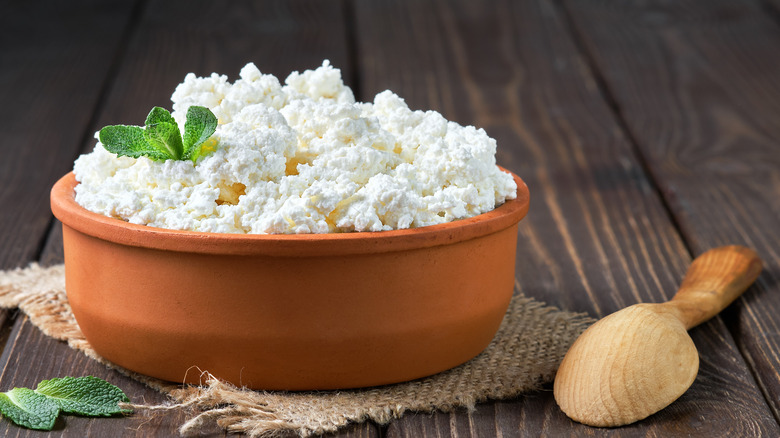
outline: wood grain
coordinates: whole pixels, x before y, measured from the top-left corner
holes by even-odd
[[[0,169],[0,240],[0,268],[7,269],[26,265],[37,257],[51,222],[48,199],[48,192],[55,179],[70,168],[85,133],[84,129],[98,103],[124,32],[134,8],[134,2],[108,4],[90,0],[65,3],[50,1],[26,2],[2,2],[0,25],[0,127],[2,134]],[[2,309],[0,313],[0,347],[15,333],[11,325],[17,312]]]
[[[765,262],[765,269],[756,284],[724,314],[739,346],[753,370],[776,416],[780,419],[780,336],[777,316],[780,311],[780,196],[780,127],[776,117],[780,109],[780,82],[776,81],[780,65],[780,29],[776,15],[760,2],[694,1],[658,2],[565,2],[575,25],[617,106],[689,246],[697,253],[718,245],[736,243],[754,248]],[[632,55],[637,52],[645,54],[641,59]]]
[[[498,162],[521,175],[531,187],[532,205],[518,238],[517,272],[524,293],[560,307],[600,316],[639,301],[658,302],[671,297],[690,261],[688,247],[696,253],[720,244],[741,243],[753,246],[768,263],[765,275],[725,316],[737,345],[720,317],[690,332],[701,354],[701,370],[691,389],[668,408],[642,422],[619,429],[593,429],[570,422],[556,406],[550,388],[513,400],[480,404],[475,411],[410,415],[388,426],[386,436],[779,436],[780,432],[740,352],[744,354],[777,415],[780,386],[777,253],[778,193],[777,77],[778,21],[773,1],[634,1],[594,2],[541,0],[308,2],[231,2],[230,9],[204,1],[144,2],[140,15],[133,15],[133,5],[80,0],[63,5],[46,2],[2,3],[0,51],[0,125],[5,133],[0,164],[0,202],[15,207],[0,209],[0,267],[20,266],[34,259],[44,244],[41,262],[61,261],[61,242],[57,229],[48,236],[48,186],[69,168],[78,151],[94,147],[91,133],[104,124],[141,122],[152,105],[168,106],[172,89],[190,70],[202,75],[217,71],[233,79],[248,60],[283,78],[290,70],[314,67],[329,57],[364,101],[387,87],[399,93],[414,108],[439,110],[452,121],[484,127],[499,143]],[[9,340],[0,358],[0,391],[59,375],[91,373],[121,385],[135,401],[160,402],[165,398],[41,335],[23,316],[0,332]],[[111,419],[65,418],[51,434],[34,433],[0,422],[0,436],[173,436],[186,411]],[[361,424],[339,436],[380,436],[381,428]],[[29,120],[45,120],[56,129],[43,129]],[[132,34],[123,33],[131,21],[137,23]]]
[[[134,2],[110,3],[85,0],[65,3],[53,1],[23,2],[3,2],[3,12],[0,16],[2,35],[0,42],[0,129],[4,135],[0,149],[4,157],[0,162],[0,221],[0,268],[10,268],[25,265],[36,257],[50,223],[48,192],[56,178],[70,169],[85,134],[85,129],[96,107],[124,30],[133,11]]]
[[[133,403],[145,403],[155,404],[165,402],[164,398],[153,390],[74,351],[64,343],[55,341],[44,335],[27,321],[27,317],[21,317],[12,336],[13,342],[4,350],[2,358],[3,367],[0,376],[0,391],[6,391],[14,387],[35,387],[39,381],[55,377],[92,375],[106,380],[122,388]],[[9,437],[38,437],[43,435],[53,437],[75,437],[79,436],[114,437],[176,436],[177,427],[185,421],[190,413],[184,410],[157,412],[139,410],[127,417],[97,418],[61,415],[55,425],[55,430],[46,434],[21,428],[7,421],[0,422],[0,436]],[[207,436],[225,436],[225,433],[215,427],[207,431]]]
[[[50,1],[32,2],[4,2],[0,19],[0,103],[0,130],[3,140],[0,144],[0,206],[0,269],[7,269],[25,265],[36,258],[51,222],[48,200],[48,191],[58,175],[66,172],[77,152],[87,123],[98,101],[124,28],[133,9],[133,3],[106,5],[96,1],[75,2],[71,5]],[[13,322],[13,313],[0,309],[2,341],[11,329],[4,325]],[[75,103],[72,96],[80,96]]]
[[[754,250],[738,245],[728,245],[711,249],[696,257],[686,273],[681,285],[672,300],[663,306],[673,311],[688,330],[708,320],[719,313],[745,292],[755,281],[763,269],[762,262]]]
[[[753,250],[735,245],[713,248],[696,257],[691,264],[677,292],[670,301],[662,303],[641,303],[630,306],[603,318],[591,326],[579,337],[566,354],[555,377],[554,392],[556,402],[570,418],[588,425],[604,427],[624,426],[645,418],[668,406],[688,389],[698,373],[699,355],[687,331],[713,317],[743,293],[757,278],[762,268],[761,261]]]
[[[100,111],[90,119],[92,108],[86,108],[76,122],[78,132],[93,132],[103,125],[118,123],[141,124],[152,105],[170,107],[170,94],[188,71],[204,76],[214,72],[225,73],[233,82],[246,62],[255,62],[263,72],[276,74],[283,80],[291,71],[317,67],[327,57],[337,66],[345,66],[343,73],[347,82],[351,80],[345,30],[342,21],[345,15],[341,3],[325,1],[234,1],[228,7],[208,1],[187,1],[147,1],[117,69]],[[111,371],[58,342],[44,336],[24,318],[18,319],[0,361],[0,389],[5,390],[15,386],[34,386],[39,380],[68,375],[96,375],[120,386],[129,396],[132,402],[154,404],[166,402],[165,396],[115,371]],[[127,418],[94,419],[66,416],[48,436],[151,437],[178,436],[177,428],[195,413],[180,409],[155,413],[139,411]],[[62,171],[45,169],[46,176],[64,174],[71,166],[77,150],[90,151],[96,143],[89,134],[84,144],[81,138],[68,139],[69,155],[61,159]],[[61,230],[56,226],[45,243],[40,261],[54,263],[62,261]],[[378,437],[378,428],[369,422],[347,429],[339,437]],[[32,432],[0,421],[0,436],[40,436],[41,432]],[[15,217],[17,222],[38,217],[47,224],[51,220],[46,201],[46,210],[35,214],[28,212]],[[225,436],[224,432],[215,426],[204,431],[204,436]],[[15,195],[21,196],[23,191],[16,189]]]
[[[523,176],[531,189],[531,209],[521,228],[518,244],[517,274],[523,293],[570,310],[585,311],[597,317],[634,303],[664,301],[674,293],[690,260],[687,250],[621,124],[602,95],[597,82],[567,29],[565,17],[549,2],[415,2],[396,7],[394,2],[357,2],[356,7],[364,100],[387,87],[399,93],[412,108],[432,108],[441,111],[447,118],[485,128],[499,143],[498,163]],[[616,430],[592,429],[573,423],[560,415],[548,392],[509,402],[524,415],[509,415],[506,409],[493,409],[491,424],[503,424],[507,433],[523,435],[667,435],[685,432],[714,436],[747,432],[778,433],[778,427],[721,319],[716,319],[691,332],[697,345],[717,346],[703,351],[701,373],[689,391],[669,408],[633,426]],[[425,433],[453,436],[479,436],[458,414],[407,417],[389,427],[387,436],[415,436]],[[722,401],[737,398],[735,406],[725,406]]]
[[[211,1],[152,1],[147,5],[134,38],[130,42],[104,109],[99,116],[95,129],[113,123],[141,123],[154,105],[171,108],[170,97],[176,85],[182,81],[187,73],[192,72],[199,76],[207,76],[214,72],[226,75],[231,82],[237,80],[240,69],[249,62],[254,62],[262,72],[274,74],[283,82],[289,72],[318,67],[324,59],[330,59],[333,65],[345,67],[345,82],[351,82],[343,18],[345,14],[340,3],[324,1],[242,1],[231,2],[229,7]],[[93,141],[84,146],[90,150],[95,145]]]

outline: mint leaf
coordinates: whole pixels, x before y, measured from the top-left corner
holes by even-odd
[[[92,376],[57,378],[40,382],[35,390],[36,393],[43,395],[56,404],[62,412],[92,416],[108,416],[121,413],[127,413],[131,411],[119,407],[118,402],[129,402],[128,398],[121,389],[101,379]]]
[[[151,146],[145,139],[143,129],[137,126],[115,125],[103,127],[99,133],[99,140],[103,145],[106,150],[120,156],[127,156],[135,158],[145,155],[154,160],[164,160],[170,158]]]
[[[149,114],[147,116],[145,123],[146,127],[154,124],[163,123],[169,123],[176,124],[176,122],[169,111],[161,107],[153,107]]]
[[[148,125],[143,132],[144,140],[160,152],[175,160],[181,159],[183,151],[182,139],[180,133],[179,127],[176,123],[161,122]]]
[[[202,150],[200,146],[215,132],[218,122],[216,117],[211,111],[204,107],[198,106],[192,106],[188,108],[184,130],[183,140],[184,150],[183,159],[191,159],[194,163],[201,154]]]
[[[118,125],[106,126],[99,131],[99,139],[106,150],[121,156],[129,156],[135,158],[146,156],[154,160],[162,160],[173,159],[178,160],[189,159],[194,162],[203,154],[213,151],[216,147],[217,142],[213,140],[205,146],[203,145],[215,131],[218,123],[217,119],[211,111],[204,107],[196,106],[191,106],[188,110],[186,117],[184,139],[182,136],[178,124],[169,111],[160,107],[154,107],[147,116],[144,128],[137,126]]]
[[[32,429],[47,430],[52,430],[57,417],[59,413],[59,406],[45,396],[27,388],[15,388],[7,392],[0,394],[0,413],[17,425]]]

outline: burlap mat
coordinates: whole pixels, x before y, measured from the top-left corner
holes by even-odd
[[[71,312],[65,292],[63,265],[46,268],[33,264],[27,268],[0,272],[0,306],[7,308],[17,307],[27,314],[31,322],[49,336],[65,341],[73,348],[170,396],[172,400],[169,405],[148,407],[155,410],[189,405],[193,410],[193,417],[180,428],[182,435],[197,433],[211,421],[229,431],[246,433],[250,436],[274,436],[294,432],[302,436],[336,431],[349,424],[372,420],[382,425],[410,411],[427,412],[438,410],[447,412],[457,408],[473,408],[476,403],[490,399],[507,399],[532,390],[551,380],[566,351],[576,338],[593,320],[583,315],[564,312],[518,294],[513,299],[499,331],[490,346],[476,358],[454,369],[411,382],[358,390],[292,393],[251,391],[224,383],[203,372],[202,386],[174,385],[125,370],[101,358],[84,338]]]

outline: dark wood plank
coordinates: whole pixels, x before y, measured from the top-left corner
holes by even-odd
[[[133,403],[154,405],[167,402],[163,396],[134,380],[95,361],[75,352],[63,342],[53,342],[36,328],[26,322],[16,325],[12,337],[14,341],[0,359],[4,365],[0,375],[0,391],[6,391],[16,386],[35,387],[39,381],[54,377],[91,375],[102,378],[123,389]],[[137,410],[133,414],[125,417],[93,418],[74,416],[60,416],[53,431],[47,433],[20,428],[7,421],[0,421],[0,436],[7,437],[87,437],[167,437],[178,436],[177,428],[195,414],[185,409],[177,409],[166,411]],[[379,436],[374,428],[363,424],[347,429],[337,436],[344,438],[370,438]],[[236,434],[229,434],[215,425],[208,425],[198,436],[203,437],[241,436]]]
[[[188,71],[204,76],[216,71],[235,80],[241,67],[252,60],[263,72],[276,74],[283,80],[291,71],[317,67],[327,57],[337,66],[344,66],[345,81],[351,81],[342,5],[338,2],[322,1],[234,1],[229,7],[209,1],[147,1],[102,108],[88,132],[93,132],[102,126],[115,123],[141,123],[152,106],[170,107],[170,94]],[[70,349],[64,344],[44,336],[24,318],[19,318],[10,336],[9,347],[0,358],[0,388],[35,385],[40,380],[59,376],[92,374],[107,379],[124,389],[134,403],[156,404],[166,402],[165,396]],[[97,419],[66,417],[49,436],[169,437],[178,435],[177,428],[193,414],[182,410],[159,413],[139,412],[127,418]],[[56,226],[47,239],[41,259],[45,263],[62,262],[61,230]],[[90,151],[95,145],[90,134],[83,145],[78,138],[60,171],[45,170],[53,176],[65,173],[72,165],[74,150]],[[378,437],[378,428],[370,423],[349,428],[337,436],[352,437]],[[30,432],[0,421],[0,436],[41,436],[41,432]],[[206,430],[205,436],[224,436],[224,431],[215,428]]]
[[[9,268],[25,265],[36,257],[51,221],[48,192],[57,177],[67,172],[79,150],[125,28],[132,16],[134,2],[104,2],[96,0],[81,0],[66,3],[53,1],[19,2],[3,1],[0,17],[0,66],[0,129],[3,134],[0,167],[0,231],[0,267]]]
[[[768,9],[770,14],[775,15],[780,14],[780,0],[763,0],[764,3],[766,8]]]
[[[518,244],[517,274],[524,293],[560,307],[602,315],[639,301],[658,302],[672,296],[691,258],[632,145],[600,93],[596,81],[570,35],[558,8],[546,1],[414,2],[397,9],[395,1],[357,2],[358,34],[363,35],[358,50],[362,68],[363,99],[370,100],[372,94],[387,88],[397,91],[412,108],[437,109],[450,119],[483,127],[499,141],[499,163],[524,177],[531,190],[531,209],[521,228]],[[515,436],[564,435],[668,436],[683,433],[711,436],[778,434],[780,430],[722,321],[718,318],[691,332],[703,358],[699,376],[687,394],[661,413],[630,427],[609,430],[589,428],[569,421],[557,408],[548,390],[511,401],[480,405],[476,415],[464,413],[409,416],[390,425],[387,436],[418,436],[424,433],[443,436],[481,436],[481,432]]]
[[[102,378],[122,388],[131,400],[136,403],[146,401],[150,403],[159,403],[163,401],[161,397],[155,397],[155,393],[137,382],[92,360],[81,354],[76,353],[64,343],[53,341],[27,322],[27,317],[20,317],[23,323],[15,325],[15,331],[12,335],[13,341],[4,352],[2,374],[0,374],[0,391],[6,391],[14,387],[35,387],[39,381],[55,377],[91,375]],[[21,428],[8,421],[0,421],[0,436],[9,437],[82,437],[86,436],[107,437],[127,437],[174,436],[179,425],[185,422],[189,413],[181,410],[163,412],[139,411],[127,417],[93,418],[74,416],[60,416],[52,432],[46,433]],[[225,432],[213,427],[204,436],[226,436]]]
[[[124,31],[132,18],[135,2],[111,3],[88,0],[79,0],[66,3],[51,1],[23,2],[3,2],[0,18],[0,130],[3,134],[0,165],[0,212],[0,269],[6,269],[26,265],[37,256],[50,225],[48,192],[56,178],[67,171],[80,148],[87,126],[98,102]],[[16,312],[2,309],[0,313],[0,346],[7,345]]]
[[[97,103],[117,48],[134,6],[132,2],[108,5],[95,1],[88,0],[63,3],[50,1],[32,2],[3,2],[0,17],[0,97],[0,130],[3,134],[0,166],[0,218],[0,270],[26,265],[37,256],[51,221],[48,198],[49,189],[59,174],[66,173],[79,149],[86,127]],[[15,313],[0,309],[1,342],[6,340]]]
[[[776,416],[780,419],[780,328],[777,316],[780,312],[780,127],[776,120],[780,109],[780,24],[761,2],[693,0],[680,2],[567,2],[573,19],[604,80],[686,239],[695,254],[725,243],[739,243],[755,248],[766,264],[756,285],[726,313],[726,319],[741,350],[750,364]]]
[[[324,1],[235,1],[228,6],[208,1],[151,1],[121,65],[119,74],[109,96],[109,101],[99,119],[96,128],[113,123],[141,123],[154,105],[171,108],[170,97],[176,85],[182,81],[187,73],[192,72],[199,76],[207,76],[214,72],[227,75],[231,82],[237,80],[240,69],[248,62],[254,62],[262,72],[274,74],[283,82],[290,72],[319,67],[324,59],[330,59],[333,66],[342,66],[346,83],[351,82],[346,36],[343,23],[344,13],[341,3]],[[94,141],[84,145],[91,151]]]

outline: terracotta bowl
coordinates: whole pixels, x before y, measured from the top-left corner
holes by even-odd
[[[51,192],[51,209],[63,226],[67,294],[72,310],[87,340],[104,358],[133,371],[169,381],[199,383],[201,370],[237,385],[267,390],[303,390],[365,387],[415,379],[455,367],[480,353],[493,340],[513,292],[517,226],[528,210],[529,194],[525,184],[517,175],[518,197],[480,216],[440,225],[393,231],[315,235],[241,235],[176,231],[131,224],[84,210],[74,200],[75,176],[71,173],[58,180]]]

